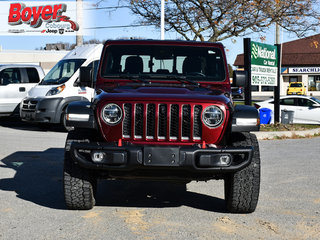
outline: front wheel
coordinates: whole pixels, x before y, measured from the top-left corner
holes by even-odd
[[[235,147],[242,147],[253,146],[253,154],[252,161],[249,166],[235,173],[229,174],[225,177],[225,193],[226,207],[228,211],[235,213],[251,213],[255,211],[258,201],[260,186],[260,158],[259,145],[256,137],[254,134],[246,133],[232,133],[232,145]]]
[[[88,135],[87,131],[80,131],[78,130],[69,132],[66,143],[65,151],[64,166],[64,188],[65,202],[68,209],[79,210],[85,210],[92,209],[95,204],[95,195],[97,183],[97,180],[93,173],[89,170],[82,168],[72,160],[70,149],[70,144],[75,141],[78,142],[89,142]]]

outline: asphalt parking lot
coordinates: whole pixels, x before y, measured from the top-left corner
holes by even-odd
[[[155,239],[312,239],[320,239],[320,182],[319,173],[320,138],[279,140],[260,140],[262,167],[262,173],[260,197],[257,209],[253,214],[230,214],[225,211],[223,185],[223,181],[191,182],[187,186],[167,183],[124,181],[99,181],[97,206],[89,211],[71,211],[65,209],[62,188],[62,175],[64,143],[67,134],[55,126],[49,128],[26,124],[14,119],[0,119],[0,240],[29,239],[142,239],[148,240]]]

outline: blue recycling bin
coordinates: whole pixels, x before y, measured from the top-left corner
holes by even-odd
[[[271,116],[272,110],[268,108],[261,108],[259,109],[260,115],[260,123],[263,124],[269,124],[271,120]]]

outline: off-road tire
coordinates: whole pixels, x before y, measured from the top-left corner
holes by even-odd
[[[77,164],[73,161],[70,152],[70,144],[73,142],[91,142],[88,138],[88,131],[82,130],[76,130],[68,133],[65,149],[64,164],[64,188],[65,204],[68,209],[77,210],[85,210],[92,209],[95,204],[95,196],[97,184],[97,180],[92,171],[87,169],[82,168]]]
[[[254,134],[246,133],[232,133],[232,146],[237,147],[244,147],[253,146],[253,155],[252,162],[248,166],[241,170],[235,173],[229,174],[225,177],[225,195],[226,207],[229,212],[236,213],[251,213],[255,211],[258,202],[260,186],[260,158],[259,147],[257,139]]]

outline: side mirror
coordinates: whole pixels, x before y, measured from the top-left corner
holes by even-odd
[[[78,85],[81,87],[92,87],[93,79],[93,69],[90,67],[80,67],[79,72],[79,80]]]
[[[231,85],[238,87],[245,87],[246,85],[247,80],[248,82],[248,73],[245,71],[234,71],[233,74],[233,84]]]

